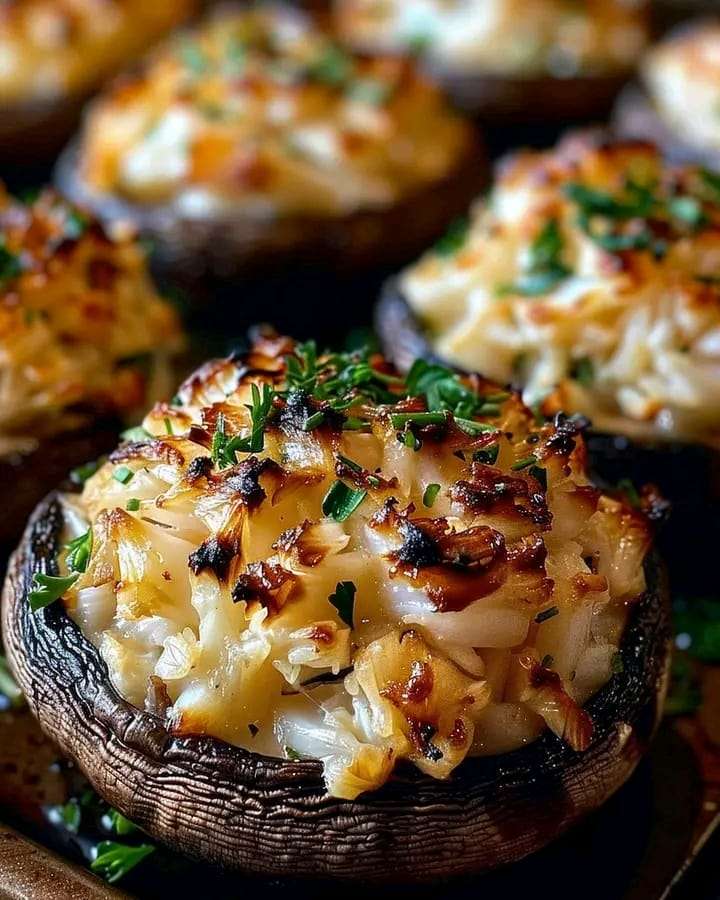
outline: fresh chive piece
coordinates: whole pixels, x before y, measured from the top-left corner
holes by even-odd
[[[353,624],[354,604],[356,591],[356,587],[354,583],[350,581],[338,582],[335,593],[331,594],[328,599],[331,604],[338,612],[340,619],[351,628],[355,628]]]
[[[0,694],[2,694],[13,708],[18,708],[23,705],[23,696],[21,691],[11,674],[4,656],[0,654]]]
[[[478,415],[491,417],[500,415],[501,410],[501,406],[497,403],[485,402],[477,411]]]
[[[455,219],[449,226],[446,232],[436,243],[433,248],[435,254],[442,257],[447,257],[455,255],[464,245],[467,239],[470,227],[470,219],[466,216]]]
[[[570,270],[562,261],[564,242],[557,220],[550,219],[534,239],[529,249],[527,266],[515,283],[498,288],[498,293],[502,295],[513,294],[530,297],[545,294],[552,290],[570,274]]]
[[[76,798],[71,798],[68,802],[60,806],[52,808],[53,818],[57,816],[67,830],[74,834],[78,833],[82,818],[82,813],[80,805]]]
[[[533,455],[522,459],[514,463],[510,468],[515,471],[519,471],[535,464],[537,460],[535,456]]]
[[[641,498],[635,486],[631,480],[627,478],[623,478],[616,484],[616,489],[625,495],[626,498],[632,507],[639,508],[641,504]]]
[[[137,498],[130,498],[126,504],[126,510],[131,512],[135,512],[139,511],[140,507],[140,500]]]
[[[576,360],[571,371],[571,378],[583,386],[587,388],[591,387],[594,381],[595,376],[594,363],[589,357],[582,357]]]
[[[547,609],[543,610],[537,614],[534,621],[538,624],[541,624],[546,621],[553,618],[559,614],[559,608],[556,606],[552,606]]]
[[[420,450],[422,446],[422,442],[410,429],[399,433],[398,436],[404,446],[416,452]]]
[[[123,465],[114,470],[113,474],[113,478],[120,483],[124,485],[128,484],[135,474],[129,467]]]
[[[391,86],[386,82],[376,78],[357,78],[350,83],[346,91],[347,96],[352,100],[361,103],[373,106],[381,106],[385,104],[391,96],[392,90]]]
[[[340,86],[348,82],[352,76],[354,69],[354,63],[351,57],[341,47],[334,45],[329,45],[324,50],[308,67],[307,72],[308,77],[330,86]]]
[[[154,852],[156,848],[152,845],[146,844],[132,846],[112,841],[104,841],[97,845],[95,858],[90,867],[93,872],[100,875],[109,883],[113,884],[120,880],[148,856]]]
[[[423,505],[427,508],[431,508],[434,504],[439,492],[441,488],[441,485],[436,483],[431,483],[426,488],[423,495]]]
[[[323,515],[330,517],[339,522],[344,522],[360,506],[368,492],[364,490],[355,490],[347,486],[344,482],[336,480],[330,488],[323,499],[322,508]]]
[[[124,441],[141,442],[149,440],[153,438],[153,435],[141,426],[135,426],[122,432],[121,436]]]
[[[322,424],[325,419],[325,415],[324,411],[318,411],[307,418],[303,426],[304,431],[308,432]]]
[[[113,808],[110,808],[107,815],[112,830],[119,836],[127,836],[140,830],[136,825],[117,810]]]
[[[169,417],[164,417],[164,423],[166,431],[168,435],[172,436],[174,433],[171,421]]]
[[[95,474],[100,466],[100,461],[97,460],[89,462],[77,467],[70,472],[70,480],[77,485],[83,485],[91,476]]]
[[[456,425],[470,436],[476,436],[485,433],[495,432],[499,430],[497,426],[468,419],[455,416],[454,420]]]
[[[81,573],[86,571],[92,550],[93,542],[93,533],[90,527],[86,532],[72,540],[67,544],[66,549],[67,550],[66,561],[68,567],[71,571]]]
[[[473,454],[473,461],[488,465],[494,465],[498,457],[500,448],[499,443],[495,443],[486,448],[476,450]]]
[[[31,609],[34,613],[48,606],[63,596],[66,591],[72,586],[79,577],[79,572],[66,576],[53,576],[38,572],[33,575],[33,585],[28,597]]]
[[[357,417],[348,417],[343,424],[343,430],[350,431],[358,431],[368,427],[368,422]]]
[[[412,413],[404,413],[392,414],[390,418],[393,427],[397,429],[401,429],[408,425],[412,424],[421,427],[429,425],[437,425],[444,424],[447,420],[447,414],[444,412],[416,412]]]
[[[337,454],[337,459],[353,472],[358,473],[362,473],[363,469],[358,463],[345,456],[341,454]]]

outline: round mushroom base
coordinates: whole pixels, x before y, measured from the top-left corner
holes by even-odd
[[[578,754],[549,732],[527,747],[501,756],[465,760],[446,782],[434,780],[409,767],[401,770],[382,789],[347,802],[327,795],[318,762],[264,758],[210,737],[175,737],[160,719],[126,703],[112,687],[105,664],[59,603],[33,615],[27,600],[34,571],[54,572],[63,518],[59,499],[52,495],[37,508],[11,564],[3,595],[3,626],[10,665],[44,731],[74,760],[103,798],[153,836],[184,854],[235,869],[273,876],[306,876],[390,882],[420,882],[486,870],[518,859],[542,847],[603,802],[626,781],[647,748],[661,714],[669,661],[669,630],[667,592],[662,568],[656,557],[647,561],[648,590],[632,608],[621,648],[624,668],[586,706],[597,728],[591,748]]]
[[[137,205],[116,196],[94,192],[82,179],[78,163],[78,144],[71,144],[60,158],[54,175],[58,188],[72,200],[111,225],[119,220],[133,223],[151,243],[153,270],[161,284],[172,286],[184,293],[190,308],[212,316],[212,307],[235,324],[249,324],[270,317],[278,328],[298,335],[316,317],[325,318],[340,298],[347,309],[351,304],[365,312],[373,290],[353,291],[354,282],[372,279],[375,291],[386,274],[411,260],[442,235],[451,221],[466,212],[468,199],[480,191],[487,182],[488,168],[481,142],[473,138],[453,171],[446,178],[415,193],[386,208],[369,209],[338,217],[250,215],[230,212],[202,217],[184,216],[172,205]]]
[[[720,170],[720,149],[704,148],[688,143],[664,121],[657,111],[650,97],[642,87],[636,84],[631,84],[626,87],[619,96],[612,115],[611,126],[614,133],[621,139],[627,139],[649,141],[658,146],[667,160],[675,164],[701,165],[711,169]]]

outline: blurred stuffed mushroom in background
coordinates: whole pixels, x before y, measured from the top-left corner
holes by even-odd
[[[695,167],[676,168],[665,164],[659,152],[645,143],[611,143],[598,133],[569,136],[550,152],[521,152],[502,163],[489,200],[477,204],[466,230],[454,233],[388,285],[378,311],[378,325],[387,349],[401,365],[407,365],[419,351],[521,387],[525,401],[549,413],[559,409],[589,416],[597,433],[591,444],[601,469],[612,477],[629,464],[631,440],[640,455],[638,476],[658,481],[680,506],[703,499],[715,475],[720,432],[720,180],[710,171]],[[675,466],[666,457],[681,450]],[[611,436],[601,449],[599,433]]]
[[[420,0],[335,0],[336,25],[347,44],[367,50],[417,54],[440,80],[458,105],[486,122],[543,122],[600,117],[606,113],[617,91],[630,74],[648,38],[647,3],[639,0]]]
[[[0,483],[4,505],[0,544],[16,539],[32,507],[51,485],[63,479],[72,467],[86,463],[114,445],[119,429],[152,399],[165,395],[171,386],[170,358],[182,345],[182,334],[175,313],[158,295],[147,272],[144,252],[132,237],[112,237],[101,226],[48,190],[26,205],[0,191],[0,367],[2,394],[0,409]]]
[[[720,171],[720,18],[700,20],[680,27],[647,53],[641,66],[641,84],[628,86],[619,98],[614,117],[615,128],[620,136],[652,140],[660,147],[667,158],[677,162],[696,162]]]
[[[201,291],[213,277],[227,298],[229,284],[234,286],[224,312],[244,315],[248,323],[268,314],[265,304],[254,309],[246,278],[254,275],[269,276],[316,269],[351,274],[381,269],[408,259],[435,238],[464,206],[468,186],[480,187],[484,167],[473,129],[449,108],[439,90],[408,61],[390,57],[353,55],[343,50],[308,17],[296,9],[270,4],[219,9],[197,28],[174,38],[151,56],[140,74],[120,80],[89,108],[81,134],[61,160],[57,174],[60,188],[104,217],[128,217],[155,241],[157,269]],[[272,310],[273,322],[307,329],[313,296],[307,291],[302,311],[294,298]]]
[[[82,104],[107,78],[129,63],[161,36],[188,17],[198,5],[194,0],[175,0],[171,3],[148,3],[141,0],[9,0],[0,5],[0,158],[23,167],[45,161],[58,151],[77,124]]]

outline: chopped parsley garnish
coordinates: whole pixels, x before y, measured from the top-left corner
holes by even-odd
[[[511,469],[515,471],[519,471],[527,468],[534,465],[537,461],[536,457],[532,455],[517,461],[511,465]]]
[[[540,611],[535,617],[535,621],[537,624],[541,624],[546,621],[553,618],[559,614],[559,608],[556,606],[552,606],[547,609]]]
[[[53,576],[38,572],[33,575],[33,585],[28,597],[32,612],[36,612],[50,605],[63,596],[79,577],[79,572],[66,576]]]
[[[297,761],[302,759],[301,755],[293,748],[289,745],[285,745],[283,749],[286,759],[293,761]]]
[[[125,876],[156,849],[153,845],[145,844],[132,846],[112,841],[103,841],[96,848],[96,856],[90,867],[93,872],[100,875],[109,883],[115,883]]]
[[[341,48],[331,44],[307,67],[307,76],[315,80],[330,86],[338,87],[348,82],[354,73],[354,63],[351,57]]]
[[[347,486],[344,482],[337,480],[333,484],[323,499],[322,508],[323,515],[333,518],[336,522],[344,522],[360,505],[368,493],[364,490],[355,490]]]
[[[68,802],[58,807],[53,808],[52,813],[56,815],[65,828],[73,834],[77,834],[82,820],[82,811],[79,803],[76,798],[71,798]]]
[[[641,504],[641,498],[635,486],[631,480],[627,478],[619,480],[615,488],[624,495],[631,506],[635,508],[639,508]]]
[[[92,529],[89,528],[85,533],[70,541],[66,547],[67,550],[66,561],[68,567],[71,571],[81,573],[86,571],[89,559],[92,551],[93,541],[93,536]]]
[[[446,232],[435,244],[433,248],[434,254],[444,257],[455,255],[465,245],[470,227],[470,221],[468,217],[460,217],[453,221],[449,226]]]
[[[20,275],[22,271],[22,267],[20,257],[8,250],[5,244],[4,238],[0,235],[0,285],[4,285],[5,283],[14,279]]]
[[[124,485],[128,484],[132,479],[134,475],[133,470],[128,467],[123,465],[114,470],[113,474],[113,478],[120,483]]]
[[[354,583],[350,581],[338,582],[335,592],[328,597],[330,604],[338,611],[339,618],[352,629],[354,627],[353,623],[354,605],[356,591],[356,587]]]
[[[371,78],[359,78],[354,80],[349,84],[346,92],[348,97],[353,100],[362,103],[375,106],[380,106],[386,103],[390,97],[392,92],[391,86],[386,82],[379,79]]]
[[[23,696],[21,691],[11,674],[4,656],[0,654],[0,692],[6,699],[10,706],[16,708],[22,706],[23,702]]]
[[[70,480],[77,485],[81,485],[97,472],[101,464],[101,460],[95,460],[82,465],[74,469],[70,473]]]
[[[149,440],[153,438],[153,435],[141,426],[135,426],[122,432],[121,436],[123,440],[131,442],[141,442]]]
[[[131,821],[114,808],[110,808],[107,814],[108,820],[113,831],[120,836],[126,836],[139,831],[138,827]]]
[[[499,294],[517,294],[521,296],[537,296],[550,292],[570,274],[570,269],[561,261],[564,244],[561,232],[556,219],[550,219],[536,237],[530,247],[527,264],[524,271],[514,284],[499,287]]]
[[[429,363],[422,359],[417,359],[406,376],[407,392],[413,396],[424,396],[429,411],[447,411],[460,418],[470,418],[479,413],[487,399],[465,385],[457,374],[444,366]]]
[[[581,357],[575,361],[571,371],[571,378],[576,381],[584,387],[588,387],[592,386],[595,377],[594,364],[592,360],[588,357]]]
[[[433,506],[441,488],[441,484],[434,483],[427,485],[423,495],[423,504],[426,508],[430,508]]]
[[[494,443],[488,447],[477,450],[473,453],[473,461],[488,465],[494,465],[497,460],[500,448],[498,443]]]

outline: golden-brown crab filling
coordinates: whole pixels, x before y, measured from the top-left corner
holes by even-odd
[[[354,56],[341,49],[299,12],[279,7],[226,10],[213,16],[196,30],[177,37],[150,58],[142,74],[118,83],[93,107],[87,119],[81,145],[81,174],[90,191],[110,192],[133,202],[168,202],[189,218],[237,209],[255,215],[286,214],[332,215],[386,206],[450,175],[468,151],[471,138],[467,125],[450,111],[437,89],[418,74],[409,62],[390,58]]]
[[[522,384],[526,403],[587,414],[599,429],[631,434],[661,435],[713,442],[720,436],[720,177],[705,169],[666,167],[657,151],[644,144],[609,144],[592,135],[568,137],[554,151],[518,153],[503,165],[488,201],[477,204],[466,231],[459,228],[401,276],[402,290],[427,329],[435,350],[444,358],[502,381]]]
[[[550,75],[561,77],[621,71],[632,67],[647,39],[647,21],[645,0],[464,0],[335,0],[338,28],[345,39],[354,46],[418,52],[448,69],[523,76]]]
[[[329,793],[346,799],[381,786],[400,760],[408,760],[433,777],[444,778],[468,755],[501,753],[534,740],[546,725],[578,751],[592,741],[593,723],[581,705],[616,672],[627,608],[644,590],[643,560],[649,545],[649,527],[641,509],[601,494],[588,480],[581,422],[561,416],[541,426],[517,396],[475,376],[462,379],[449,370],[419,363],[404,381],[378,356],[360,352],[317,357],[314,347],[267,335],[244,357],[211,362],[185,382],[171,404],[158,404],[145,419],[146,438],[120,446],[77,496],[65,499],[72,547],[66,565],[78,578],[64,597],[69,612],[106,661],[113,684],[131,702],[163,716],[174,734],[210,734],[262,754],[321,759]]]
[[[654,47],[644,61],[642,75],[656,111],[681,140],[703,149],[720,150],[720,21],[708,20],[677,33]]]
[[[5,0],[0,6],[0,102],[11,103],[32,100],[48,100],[90,90],[179,22],[186,18],[196,5],[195,0],[174,0],[170,2],[144,2],[140,0]]]
[[[150,279],[143,250],[131,236],[111,236],[85,214],[61,200],[53,191],[45,191],[27,205],[10,197],[0,185],[0,450],[22,449],[38,438],[87,423],[88,416],[104,414],[125,416],[142,409],[168,389],[167,361],[183,341],[176,314],[158,295]]]

